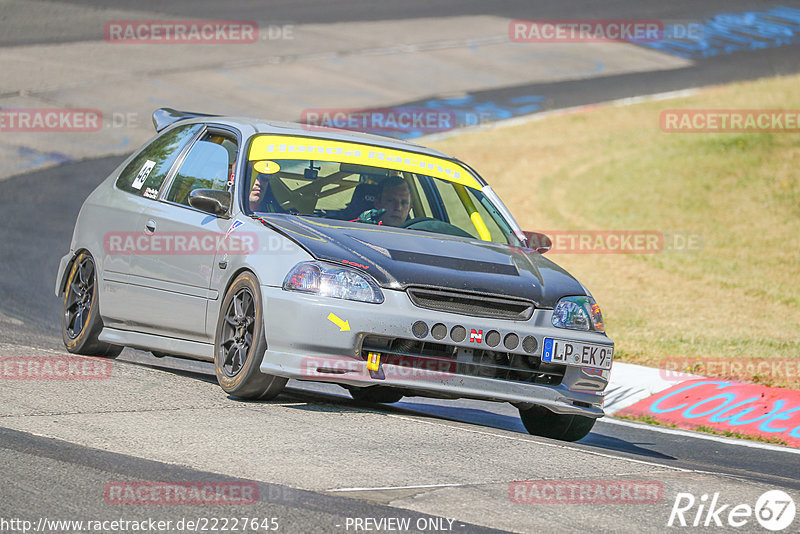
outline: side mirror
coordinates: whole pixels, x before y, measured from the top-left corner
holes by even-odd
[[[222,215],[228,212],[231,204],[231,193],[226,191],[207,189],[195,189],[190,192],[189,197],[189,205],[202,211],[215,215]]]
[[[548,252],[552,246],[552,241],[548,236],[542,233],[529,231],[522,231],[526,237],[529,248],[541,254]]]

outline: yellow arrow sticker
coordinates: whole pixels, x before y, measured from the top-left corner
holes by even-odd
[[[350,329],[349,321],[343,320],[337,316],[333,313],[330,313],[327,318],[336,325],[340,328],[340,331],[349,331]]]

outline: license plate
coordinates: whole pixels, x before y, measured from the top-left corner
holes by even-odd
[[[586,343],[550,338],[545,338],[543,345],[542,361],[552,363],[557,363],[574,366],[591,367],[607,370],[611,368],[613,349],[608,346]]]

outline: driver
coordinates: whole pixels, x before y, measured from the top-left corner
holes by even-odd
[[[269,185],[267,175],[256,174],[256,179],[254,180],[252,188],[248,198],[250,210],[255,212],[258,211],[265,211],[266,205],[266,193]]]
[[[359,221],[373,224],[393,226],[397,227],[403,224],[408,218],[411,206],[411,197],[408,183],[400,176],[390,176],[381,183],[381,190],[375,201],[375,209],[365,211],[359,216]]]

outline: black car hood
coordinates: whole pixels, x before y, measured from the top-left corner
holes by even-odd
[[[317,259],[349,265],[369,273],[383,287],[401,289],[411,286],[429,286],[521,298],[532,301],[539,307],[552,308],[561,296],[587,294],[580,283],[562,268],[530,249],[434,233],[318,218],[278,214],[263,216],[262,221],[308,250]]]

